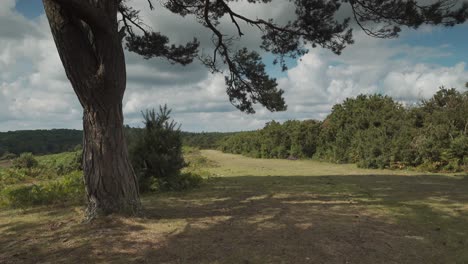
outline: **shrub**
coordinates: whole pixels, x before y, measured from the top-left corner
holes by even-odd
[[[185,165],[182,153],[182,143],[180,131],[180,127],[175,122],[170,120],[170,115],[171,111],[165,106],[160,108],[158,114],[153,110],[147,110],[143,115],[144,119],[145,129],[137,135],[133,135],[135,142],[130,143],[130,157],[135,171],[138,177],[141,192],[153,191],[157,189],[173,189],[179,186],[184,186],[184,184],[179,185],[174,182],[178,180],[183,180],[180,175],[180,171]],[[167,185],[172,187],[170,188],[163,187]]]
[[[68,174],[57,180],[37,184],[14,186],[8,187],[2,191],[3,204],[13,207],[27,207],[35,205],[64,204],[78,204],[84,201],[85,190],[81,172],[76,171],[72,173]]]
[[[18,169],[25,168],[30,169],[38,166],[38,162],[32,154],[33,153],[22,153],[18,158],[14,159],[13,163],[13,167],[16,168],[20,168]]]
[[[447,153],[449,157],[450,158],[449,165],[453,171],[467,171],[468,163],[468,136],[464,135],[460,135],[460,136],[451,141],[449,152]]]
[[[64,159],[63,161],[59,162],[55,162],[54,167],[55,170],[58,175],[64,175],[70,173],[74,171],[80,171],[83,169],[82,166],[82,149],[78,149],[74,152],[72,157],[68,159]]]
[[[10,185],[19,183],[25,180],[28,176],[26,171],[22,169],[15,169],[9,168],[11,169],[7,169],[0,171],[0,182],[4,185]]]

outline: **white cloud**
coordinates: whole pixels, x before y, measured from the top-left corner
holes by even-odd
[[[347,48],[340,57],[324,50],[314,49],[299,60],[296,67],[292,68],[279,81],[280,87],[284,89],[289,111],[280,113],[270,113],[259,106],[256,115],[247,115],[239,112],[228,101],[222,75],[212,75],[198,62],[188,66],[173,65],[161,59],[145,60],[134,54],[127,53],[128,86],[124,101],[124,111],[126,122],[132,125],[141,125],[141,110],[157,107],[166,103],[173,109],[173,115],[186,131],[224,131],[259,129],[269,120],[303,119],[312,118],[323,119],[329,112],[333,104],[338,103],[348,97],[363,93],[384,93],[405,101],[412,101],[431,96],[440,85],[462,87],[468,73],[464,61],[449,67],[429,63],[427,59],[435,59],[450,56],[450,46],[436,47],[423,47],[406,45],[400,40],[383,41],[370,38],[358,33],[355,45]],[[31,21],[14,11],[14,0],[0,2],[0,131],[41,128],[81,128],[81,108],[65,75],[44,15]],[[175,43],[190,41],[194,35],[200,39],[205,52],[209,52],[212,48],[210,33],[189,17],[181,18],[173,15],[161,8],[157,8],[155,12],[147,11],[146,1],[134,1],[145,8],[142,14],[145,21],[155,29],[167,33]],[[254,17],[276,17],[285,22],[291,14],[288,1],[276,0],[272,10],[260,8],[236,2],[234,8]],[[255,28],[245,25],[246,38],[239,44],[253,47],[260,43]],[[233,33],[235,28],[226,25]]]
[[[342,56],[335,56],[326,51],[316,49],[305,55],[295,68],[289,70],[286,77],[279,80],[280,85],[285,91],[286,100],[291,107],[289,111],[293,117],[295,112],[308,112],[308,117],[320,119],[327,115],[334,104],[339,103],[349,97],[354,97],[360,94],[372,94],[377,93],[391,96],[397,100],[406,103],[413,103],[423,99],[429,99],[441,86],[452,87],[462,89],[468,75],[465,62],[461,62],[455,65],[448,67],[427,63],[420,63],[415,58],[419,55],[427,59],[443,57],[447,52],[439,48],[413,47],[394,41],[389,41],[373,39],[357,34],[356,39],[356,45],[344,51]]]

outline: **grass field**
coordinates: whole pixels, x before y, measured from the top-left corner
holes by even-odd
[[[201,151],[206,160],[206,167],[197,168],[212,176],[200,188],[188,192],[159,194],[142,197],[146,212],[143,217],[129,219],[113,216],[82,224],[83,208],[71,207],[37,207],[25,210],[4,210],[0,212],[0,263],[246,263],[463,263],[468,263],[468,177],[461,175],[422,174],[411,172],[359,169],[352,165],[337,165],[312,161],[258,160],[212,151]]]

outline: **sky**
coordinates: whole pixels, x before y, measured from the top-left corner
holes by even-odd
[[[346,48],[339,57],[322,48],[310,49],[309,53],[298,59],[288,61],[289,69],[283,73],[278,66],[272,65],[272,55],[262,53],[269,74],[278,79],[279,87],[285,91],[284,96],[289,109],[285,112],[271,113],[260,106],[256,106],[257,113],[253,115],[242,113],[231,105],[226,94],[223,75],[211,73],[197,61],[187,66],[174,65],[162,59],[145,60],[137,55],[126,52],[128,82],[123,104],[125,123],[134,126],[142,126],[141,111],[167,104],[172,110],[172,117],[181,124],[184,131],[235,131],[259,129],[270,120],[284,121],[290,119],[314,119],[323,120],[330,112],[333,105],[360,94],[372,94],[377,93],[391,96],[400,102],[409,105],[430,97],[442,86],[464,90],[464,85],[468,80],[468,23],[451,28],[424,26],[417,30],[404,29],[399,39],[383,40],[369,37],[357,28],[354,33],[355,44]],[[0,0],[0,131],[61,128],[82,129],[82,109],[66,77],[55,47],[43,9],[42,0]],[[131,0],[132,5],[141,10],[141,15],[148,26],[169,36],[173,43],[184,43],[198,37],[203,53],[212,51],[211,33],[189,17],[181,18],[160,7],[153,11],[148,10],[146,0]],[[293,13],[289,1],[275,0],[271,5],[252,5],[242,1],[233,3],[233,9],[253,18],[273,18],[282,23],[290,20]],[[241,23],[245,35],[236,45],[257,49],[261,41],[257,29]],[[235,32],[231,24],[222,22],[221,27],[227,32]]]

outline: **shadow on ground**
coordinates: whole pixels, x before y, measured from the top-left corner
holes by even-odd
[[[101,219],[89,224],[80,223],[73,208],[51,209],[35,209],[23,212],[25,220],[18,216],[19,222],[2,224],[8,213],[2,214],[0,220],[0,263],[94,263],[98,262],[125,263],[468,263],[468,177],[379,175],[375,176],[265,177],[248,176],[211,179],[199,189],[183,193],[170,193],[144,197],[145,217],[128,219],[117,217]]]

